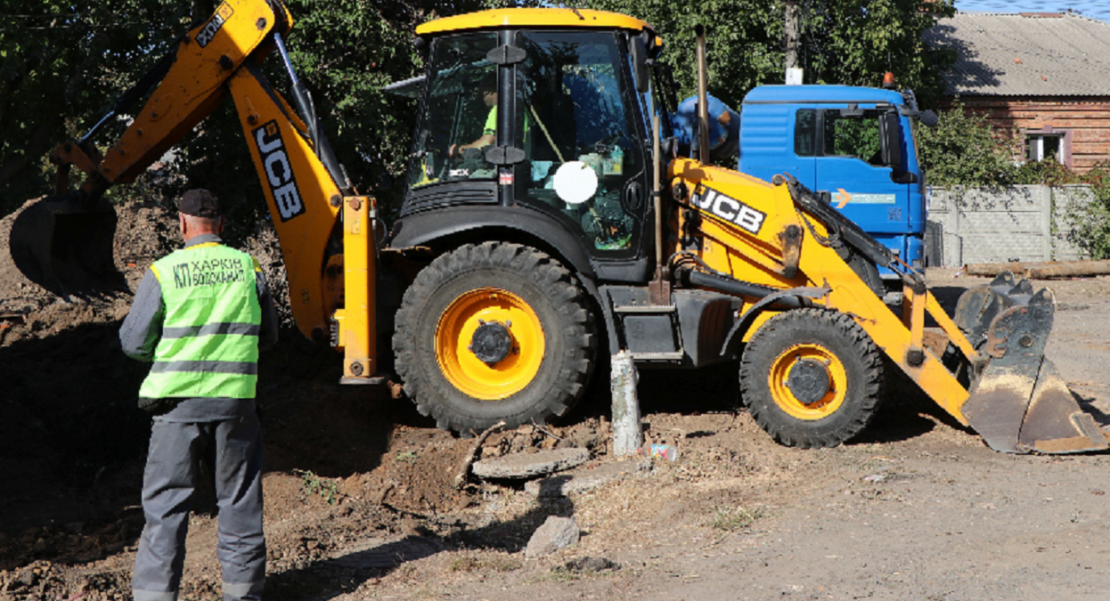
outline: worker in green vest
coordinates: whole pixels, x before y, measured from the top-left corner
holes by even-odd
[[[476,89],[485,106],[490,108],[485,121],[481,135],[471,143],[462,145],[452,144],[449,148],[449,156],[462,155],[463,151],[473,148],[479,149],[492,145],[496,142],[497,124],[497,104],[498,100],[497,83],[497,72],[490,72],[480,80]]]
[[[153,363],[139,393],[139,406],[154,415],[141,499],[146,522],[136,557],[132,585],[134,601],[175,601],[182,576],[190,505],[198,481],[198,466],[205,457],[215,457],[214,476],[219,513],[218,556],[222,566],[224,600],[261,600],[266,554],[262,523],[261,431],[255,405],[258,351],[276,343],[278,323],[273,301],[260,265],[248,254],[223,245],[219,236],[224,226],[217,198],[206,190],[189,190],[179,201],[179,227],[186,246],[151,265],[144,275],[119,334],[124,352],[132,358]]]

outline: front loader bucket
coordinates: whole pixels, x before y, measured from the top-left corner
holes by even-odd
[[[1053,325],[1055,302],[1053,293],[1047,288],[1034,294],[1027,280],[1017,284],[1008,272],[986,287],[970,290],[961,297],[957,306],[956,322],[989,361],[979,374],[962,409],[969,423],[994,450],[1015,453],[1071,453],[1104,450],[1108,448],[1107,439],[1091,415],[1083,411],[1051,361],[1044,357],[1044,349]]]
[[[81,191],[63,196],[47,197],[25,209],[13,223],[9,243],[11,256],[16,266],[27,278],[59,296],[106,292],[126,289],[126,283],[121,273],[114,267],[113,246],[117,219],[115,211],[109,203],[102,199],[88,199]]]

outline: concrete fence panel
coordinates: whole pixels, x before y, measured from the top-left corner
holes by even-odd
[[[953,267],[971,263],[1021,261],[1073,260],[1082,257],[1078,249],[1069,240],[1069,225],[1065,216],[1071,204],[1088,202],[1092,196],[1088,186],[1009,186],[992,188],[971,187],[931,188],[928,195],[927,210],[926,255],[928,265]]]

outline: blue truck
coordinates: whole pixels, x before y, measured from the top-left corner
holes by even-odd
[[[739,171],[769,181],[773,175],[787,171],[915,268],[924,268],[924,236],[926,224],[925,180],[917,155],[912,120],[919,119],[925,125],[934,125],[936,117],[931,111],[921,112],[911,91],[832,85],[767,85],[754,88],[743,98],[739,131]],[[890,279],[895,275],[884,269],[881,274]]]
[[[710,148],[714,160],[738,154],[738,171],[769,182],[774,175],[787,172],[915,268],[924,268],[926,215],[923,172],[918,161],[913,126],[915,119],[928,126],[936,125],[936,115],[931,111],[920,111],[912,91],[833,85],[768,85],[756,87],[745,96],[740,114],[714,97],[708,98]],[[673,117],[675,133],[681,144],[693,144],[697,127],[696,96],[682,101]],[[898,279],[889,269],[879,268],[883,279]]]

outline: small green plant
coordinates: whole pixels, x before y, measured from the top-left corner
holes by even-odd
[[[398,452],[396,456],[396,460],[409,463],[415,463],[418,458],[417,452],[413,451],[404,451],[402,452]]]
[[[557,566],[550,571],[543,579],[558,583],[563,583],[582,579],[583,573],[569,569],[564,566]]]
[[[758,508],[750,509],[742,507],[728,508],[721,507],[716,509],[714,517],[710,523],[710,527],[730,532],[742,531],[750,527],[753,523],[764,515],[762,510]]]
[[[450,571],[455,572],[478,572],[483,571],[506,572],[515,570],[521,567],[520,562],[510,558],[497,556],[493,557],[482,557],[471,555],[463,555],[452,560],[449,567]]]
[[[1110,258],[1110,161],[1104,161],[1097,164],[1081,177],[1081,182],[1090,185],[1091,197],[1088,203],[1070,203],[1064,211],[1064,219],[1069,228],[1067,238],[1092,259],[1100,260]]]
[[[294,470],[295,473],[301,476],[303,487],[308,496],[318,495],[326,502],[330,505],[334,505],[338,502],[340,495],[337,483],[333,480],[321,477],[309,470]]]

